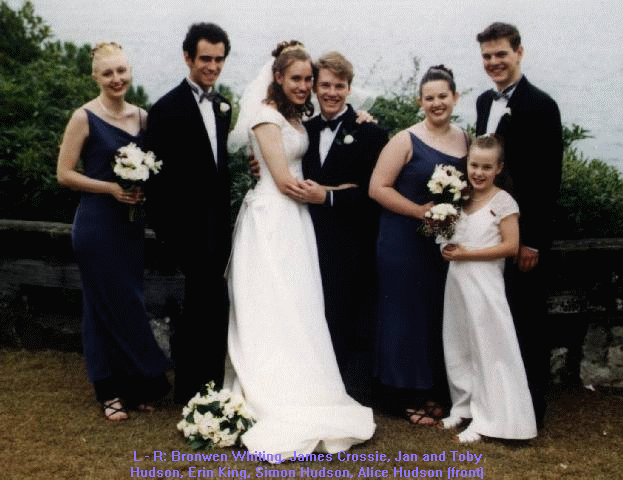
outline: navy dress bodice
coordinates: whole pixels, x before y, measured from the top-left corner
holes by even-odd
[[[377,251],[379,282],[378,328],[375,372],[382,384],[390,387],[429,390],[436,388],[444,389],[446,384],[441,332],[444,286],[447,267],[441,256],[439,247],[431,237],[426,237],[420,232],[421,220],[394,213],[384,209],[381,214]],[[443,153],[425,144],[415,135],[411,134],[413,153],[411,160],[403,167],[396,180],[394,187],[400,194],[418,204],[430,202],[427,183],[438,163],[460,167],[463,160]]]

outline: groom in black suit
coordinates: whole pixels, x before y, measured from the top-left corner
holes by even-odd
[[[230,217],[230,182],[226,144],[231,118],[231,105],[213,89],[230,49],[229,39],[225,31],[215,24],[200,23],[191,26],[183,43],[184,58],[190,73],[180,84],[157,101],[149,111],[146,144],[163,163],[162,171],[155,177],[147,196],[151,225],[178,263],[185,277],[185,295],[182,316],[173,323],[171,351],[175,366],[175,402],[185,404],[207,381],[214,380],[217,386],[222,385],[226,350],[228,309],[227,288],[223,277],[231,246]]]
[[[505,167],[499,178],[501,186],[514,196],[520,208],[520,251],[514,262],[507,262],[505,277],[507,294],[513,317],[535,410],[537,425],[542,426],[545,412],[545,396],[549,380],[549,343],[546,323],[547,297],[544,268],[552,239],[552,221],[559,193],[563,151],[561,117],[557,104],[550,96],[531,84],[521,72],[521,62],[524,52],[517,27],[504,23],[493,23],[477,36],[485,70],[495,85],[495,89],[484,92],[477,100],[477,134],[495,133],[503,139],[505,153]]]
[[[320,107],[320,115],[313,118],[305,124],[309,137],[309,147],[303,161],[304,179],[313,181],[314,201],[309,206],[316,234],[325,303],[325,312],[339,368],[348,392],[359,401],[369,404],[371,400],[373,320],[373,301],[376,297],[375,246],[378,223],[378,206],[367,196],[369,180],[379,154],[387,140],[386,132],[373,123],[357,123],[355,110],[346,103],[353,77],[353,67],[340,53],[332,52],[320,58],[315,65],[314,88]]]

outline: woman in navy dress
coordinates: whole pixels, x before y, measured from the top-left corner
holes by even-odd
[[[436,426],[449,399],[442,344],[442,323],[444,286],[447,267],[444,263],[434,238],[426,237],[419,231],[424,215],[432,207],[427,184],[437,164],[461,166],[467,153],[468,138],[464,131],[451,123],[451,115],[458,98],[452,72],[441,65],[429,69],[422,79],[419,92],[419,102],[425,116],[422,121],[396,134],[381,153],[370,182],[370,196],[382,205],[377,252],[379,279],[378,325],[375,374],[380,382],[386,408],[396,412],[405,413],[411,423]]]
[[[143,270],[144,224],[143,220],[130,221],[129,208],[142,202],[142,193],[125,191],[115,180],[112,165],[116,151],[123,146],[134,143],[141,147],[146,114],[142,109],[125,102],[124,98],[131,81],[131,68],[119,45],[112,43],[101,43],[93,49],[93,77],[100,88],[100,95],[75,111],[66,128],[58,157],[57,176],[59,184],[83,192],[73,223],[72,238],[75,255],[80,271],[83,294],[83,346],[89,380],[93,383],[97,399],[102,403],[104,415],[110,421],[128,419],[127,408],[149,411],[154,410],[149,404],[165,395],[170,387],[164,372],[170,367],[169,361],[158,346],[149,325],[143,298]]]

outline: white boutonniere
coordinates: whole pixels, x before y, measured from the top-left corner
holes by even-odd
[[[512,114],[510,107],[505,107],[504,111],[503,112],[503,116],[507,116],[505,115],[511,116],[511,112]]]
[[[356,142],[356,130],[349,131],[345,128],[343,128],[340,134],[336,137],[335,142],[338,145],[350,145]]]
[[[220,112],[224,114],[225,113],[227,113],[230,109],[231,108],[229,104],[225,102],[221,102],[219,108]]]

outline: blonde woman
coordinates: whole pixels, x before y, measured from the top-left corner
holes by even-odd
[[[143,201],[142,191],[125,191],[115,180],[112,165],[116,151],[131,142],[141,146],[146,118],[145,111],[124,101],[132,79],[131,67],[120,45],[109,42],[97,44],[92,53],[93,78],[100,88],[100,95],[76,110],[71,117],[65,131],[58,158],[57,179],[61,185],[82,192],[72,228],[72,243],[80,271],[83,294],[83,346],[89,380],[93,383],[97,400],[101,403],[105,418],[111,421],[121,421],[128,418],[127,408],[148,411],[153,409],[149,403],[165,395],[170,387],[164,372],[170,367],[169,362],[158,346],[149,325],[143,299],[143,268],[144,224],[141,220],[130,222],[128,208]]]

